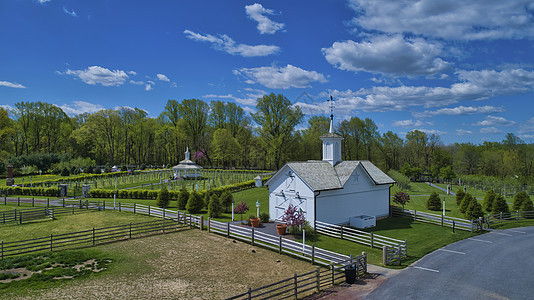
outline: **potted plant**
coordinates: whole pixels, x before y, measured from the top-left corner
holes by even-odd
[[[259,227],[260,222],[260,218],[254,217],[255,218],[250,218],[250,222],[252,227],[257,227],[255,228]]]
[[[276,224],[276,227],[278,235],[284,235],[287,227],[288,226],[284,223],[278,223],[280,224]]]

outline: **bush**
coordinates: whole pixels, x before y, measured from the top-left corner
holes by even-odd
[[[270,217],[268,213],[264,212],[263,212],[261,213],[260,214],[260,218],[262,223],[266,223],[270,221]]]
[[[472,201],[476,201],[476,200],[471,194],[467,193],[465,193],[465,195],[462,200],[460,205],[459,210],[461,213],[465,213],[466,212],[468,207],[471,202]]]
[[[202,197],[202,193],[201,196],[203,199],[203,207],[207,208],[208,207],[211,200],[211,195],[215,193],[210,192],[212,191],[210,190],[207,191],[205,191]]]
[[[188,212],[193,214],[201,212],[202,208],[204,207],[204,203],[200,195],[196,191],[192,191],[190,194],[186,207],[186,209]]]
[[[231,204],[233,203],[234,199],[232,193],[228,190],[226,190],[222,193],[221,198],[221,204],[224,211],[225,212],[231,212]]]
[[[70,171],[65,167],[66,168],[63,168],[61,172],[61,176],[68,176],[70,175]]]
[[[442,203],[438,193],[437,192],[433,192],[429,197],[426,203],[427,210],[428,209],[434,211],[438,211],[442,209]]]
[[[187,189],[183,188],[180,191],[177,201],[178,203],[178,209],[181,210],[185,210],[187,205],[190,194]]]
[[[523,213],[522,216],[529,219],[534,217],[532,211],[534,211],[534,207],[532,202],[529,197],[527,199],[523,201],[521,206],[520,209],[523,212],[531,212],[527,214]]]
[[[405,175],[399,172],[392,169],[390,170],[389,170],[387,174],[393,179],[395,180],[397,185],[402,189],[409,189],[410,187],[410,178]]]
[[[509,213],[509,207],[503,195],[499,194],[497,194],[492,207],[492,212],[495,213],[501,213],[499,212],[505,213]]]
[[[488,212],[491,212],[492,210],[493,204],[495,200],[496,195],[494,191],[492,190],[488,190],[490,191],[487,191],[483,200],[483,204],[482,205],[484,210]]]
[[[410,196],[406,193],[403,191],[398,191],[394,196],[393,200],[394,202],[399,204],[403,206],[402,207],[404,210],[404,205],[410,201]]]
[[[471,201],[464,215],[468,220],[472,220],[477,219],[480,217],[483,217],[484,213],[483,215],[482,206],[475,200]]]
[[[457,190],[456,195],[456,203],[459,208],[465,195],[466,194],[463,189],[461,189],[461,188]]]
[[[208,216],[211,217],[219,217],[222,211],[222,207],[221,206],[219,197],[215,194],[212,194],[209,201],[208,208]]]
[[[163,208],[167,208],[169,206],[170,198],[169,192],[167,188],[163,183],[157,197],[157,201],[156,203],[159,207]]]
[[[516,193],[514,197],[513,206],[513,210],[518,211],[516,210],[520,210],[521,207],[523,202],[529,200],[531,200],[530,199],[526,192],[522,191],[521,191],[517,193]]]

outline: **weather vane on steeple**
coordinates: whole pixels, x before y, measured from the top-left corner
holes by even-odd
[[[331,121],[333,121],[333,117],[334,107],[335,104],[332,96],[330,94],[330,99],[326,101],[329,102],[330,111],[331,115],[330,114]]]

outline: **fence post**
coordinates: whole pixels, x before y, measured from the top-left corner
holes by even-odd
[[[502,218],[503,214],[504,213],[500,212],[500,222],[502,225]]]
[[[255,231],[253,226],[252,228],[251,236],[252,242],[252,246],[254,246],[254,233]]]
[[[386,266],[387,264],[387,246],[384,245],[382,248],[383,252],[382,258],[383,260],[383,265]]]
[[[64,209],[65,205],[65,198],[63,198],[62,201],[62,206]]]
[[[208,217],[208,227],[207,228],[209,234],[211,231],[211,219],[212,218]]]
[[[52,253],[53,251],[53,236],[54,235],[50,234],[50,249]]]
[[[298,299],[298,295],[297,286],[298,288],[297,281],[298,283],[297,275],[298,274],[294,273],[294,295],[295,299]]]
[[[148,216],[150,216],[150,205],[148,205]]]
[[[473,230],[473,220],[470,220],[471,226],[470,231],[472,234]]]
[[[119,202],[119,212],[121,212],[121,202]]]
[[[227,237],[230,237],[230,224],[228,221],[227,226]]]
[[[375,233],[371,232],[371,241],[370,239],[371,248],[373,248],[374,244],[374,234]]]
[[[20,206],[20,197],[18,197],[17,204],[17,206]]]
[[[132,224],[130,221],[129,226],[129,237],[131,240],[132,234]]]
[[[19,212],[19,221],[21,225],[22,223],[22,212]]]
[[[133,206],[134,211],[133,211],[135,215],[136,211],[136,204],[134,201],[134,208]]]
[[[34,199],[36,198],[32,197],[32,207],[34,207]]]
[[[315,259],[315,249],[314,244],[312,244],[311,253],[311,261],[312,265],[314,265]]]
[[[517,210],[516,213],[517,214],[516,221],[519,221],[519,210]]]
[[[279,236],[279,254],[282,254],[282,236]]]
[[[441,227],[445,226],[444,225],[444,216],[442,213],[441,218]]]
[[[341,226],[340,229],[340,238],[343,239],[343,226]]]
[[[17,211],[15,208],[14,212],[14,216],[16,222],[17,220]]]
[[[251,298],[251,289],[249,286],[248,291],[248,299],[250,300]]]
[[[47,208],[49,208],[49,198],[47,198]]]
[[[333,286],[335,281],[334,274],[334,265],[332,264],[330,264],[331,272],[331,283]]]
[[[93,226],[92,233],[92,243],[94,247],[95,244],[95,229]]]
[[[320,268],[321,267],[317,266],[316,271],[316,291],[319,292],[320,290]]]
[[[367,254],[366,252],[362,252],[362,254],[364,261],[364,272],[367,273]]]
[[[3,259],[4,254],[3,256],[4,249],[3,251],[4,247],[4,243],[2,239],[1,244],[1,260],[3,260]]]
[[[202,214],[200,217],[200,222],[199,226],[201,231],[203,230],[203,219],[204,221],[203,216]]]

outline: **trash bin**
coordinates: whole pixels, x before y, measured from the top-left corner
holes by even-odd
[[[355,282],[356,278],[356,269],[355,265],[352,265],[345,267],[345,271],[346,283],[351,284],[352,284]]]

